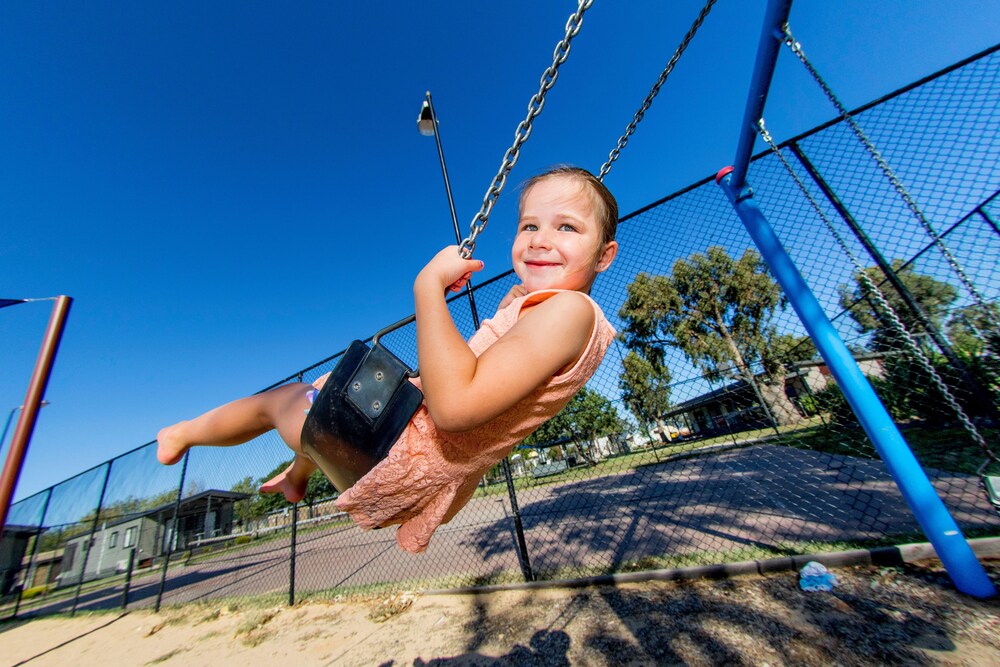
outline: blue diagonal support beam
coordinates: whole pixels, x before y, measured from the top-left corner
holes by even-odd
[[[998,593],[959,528],[938,495],[904,439],[820,305],[755,201],[745,179],[757,133],[757,124],[762,115],[792,0],[771,0],[768,5],[733,168],[722,169],[716,180],[732,204],[816,346],[898,487],[924,533],[932,544],[958,590],[979,598],[993,597]]]

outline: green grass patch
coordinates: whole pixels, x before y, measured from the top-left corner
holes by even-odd
[[[988,457],[964,429],[954,428],[943,429],[907,428],[901,432],[922,467],[974,475]],[[810,428],[799,431],[782,442],[791,446],[837,455],[879,459],[874,447],[861,429]],[[996,429],[980,429],[980,433],[987,443],[996,442],[1000,432]],[[986,471],[990,474],[1000,474],[1000,465],[994,462]]]

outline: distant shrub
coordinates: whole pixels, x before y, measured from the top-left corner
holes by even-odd
[[[22,600],[27,600],[46,594],[51,587],[47,585],[42,585],[26,589],[22,592],[21,597]]]

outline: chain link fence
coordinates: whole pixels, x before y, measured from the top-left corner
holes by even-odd
[[[922,541],[915,520],[721,191],[708,178],[622,219],[618,260],[597,282],[592,294],[621,334],[587,388],[558,416],[487,473],[469,506],[436,533],[426,554],[415,558],[396,547],[393,530],[362,532],[333,507],[334,490],[318,475],[296,506],[256,489],[287,465],[291,454],[273,433],[236,448],[196,448],[176,467],[158,465],[153,442],[13,505],[5,538],[15,554],[2,574],[3,617],[87,609],[269,600],[284,602],[389,589],[437,589],[699,565]],[[917,218],[843,121],[831,122],[777,147],[798,183],[774,152],[754,158],[748,177],[758,202],[967,537],[1000,534],[1000,520],[987,488],[1000,467],[995,455],[1000,409],[1000,276],[1000,176],[1000,56],[996,48],[859,109],[854,115],[918,205],[924,221]],[[474,288],[479,317],[487,318],[516,281],[509,272]],[[417,364],[413,325],[386,336],[382,341],[408,364]],[[449,302],[455,321],[465,337],[474,333],[470,302],[464,295]],[[312,381],[335,366],[339,354],[282,381]]]

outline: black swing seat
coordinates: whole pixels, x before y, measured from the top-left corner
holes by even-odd
[[[408,380],[417,374],[377,341],[377,334],[371,348],[360,341],[354,341],[345,352],[317,396],[303,426],[301,441],[303,450],[316,464],[340,493],[346,491],[386,456],[423,400],[422,392]]]

